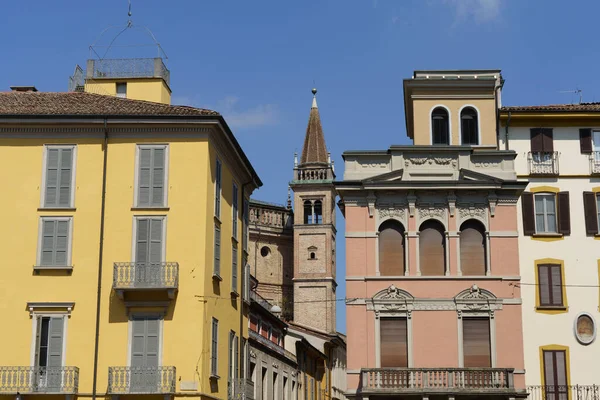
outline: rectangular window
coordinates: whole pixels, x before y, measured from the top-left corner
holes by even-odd
[[[568,397],[568,387],[566,357],[566,353],[564,350],[558,351],[550,351],[544,350],[543,353],[544,377],[546,400],[566,400]]]
[[[279,400],[278,385],[278,376],[277,372],[273,371],[272,381],[273,389],[272,387],[273,393],[273,400]]]
[[[42,191],[42,207],[53,208],[66,208],[73,207],[74,194],[75,166],[76,146],[45,146],[44,187]]]
[[[127,83],[123,82],[119,82],[121,83],[116,83],[116,97],[123,98],[127,98]]]
[[[242,237],[243,245],[243,249],[246,253],[248,250],[248,241],[249,219],[249,200],[245,198],[243,200],[243,239]]]
[[[238,259],[238,255],[237,244],[233,242],[232,247],[232,276],[231,285],[232,285],[231,289],[232,293],[238,293]]]
[[[168,145],[137,145],[137,161],[136,192],[135,207],[166,207],[167,201],[167,169]]]
[[[408,352],[407,329],[407,318],[382,318],[380,321],[380,360],[382,368],[389,367],[408,367]]]
[[[35,366],[49,368],[62,366],[64,330],[64,316],[55,317],[45,316],[38,316],[36,319],[36,332],[35,355]],[[56,377],[60,380],[60,374]]]
[[[214,231],[214,257],[213,276],[220,277],[220,259],[221,251],[220,247],[221,241],[221,232],[219,224],[215,224]]]
[[[237,183],[233,183],[232,192],[232,237],[236,239],[237,239],[238,223],[238,188],[236,184]]]
[[[211,377],[218,377],[218,320],[213,317],[212,320],[212,331],[211,354]]]
[[[136,217],[135,262],[137,267],[150,266],[158,267],[163,261],[163,250],[164,244],[163,231],[164,217],[143,217],[145,218]],[[139,272],[144,275],[143,267]],[[136,275],[139,273],[136,270]]]
[[[464,368],[475,367],[491,367],[491,354],[490,323],[488,318],[463,318],[463,342]]]
[[[267,372],[267,368],[263,367],[262,368],[262,381],[261,390],[262,388],[261,396],[262,400],[268,400],[269,396],[268,395],[268,384],[267,380],[268,380]]]
[[[133,316],[131,320],[131,367],[148,367],[157,368],[160,364],[159,356],[160,338],[160,319],[156,316],[152,317],[146,316]],[[140,385],[143,385],[143,380],[140,376]]]
[[[243,267],[244,271],[244,275],[243,280],[244,278],[243,286],[244,284],[243,293],[243,300],[246,302],[250,302],[250,265],[246,263],[245,262]]]
[[[248,378],[247,374],[249,369],[248,364],[249,360],[248,353],[248,346],[247,339],[242,337],[241,339],[242,361],[240,367],[240,378],[241,376],[243,380]]]
[[[218,158],[216,161],[216,168],[215,175],[216,173],[215,182],[215,217],[220,218],[221,201],[222,189],[222,166],[221,162]]]
[[[229,340],[228,363],[228,389],[230,394],[232,395],[234,394],[235,386],[234,381],[235,377],[235,364],[236,366],[235,357],[235,350],[234,350],[236,343],[236,336],[234,331],[230,331],[229,336]]]
[[[538,276],[539,284],[538,288],[539,292],[539,305],[542,307],[546,306],[555,307],[560,307],[564,306],[562,287],[563,283],[562,284],[561,264],[546,264],[544,265],[538,265]]]
[[[38,258],[37,265],[41,267],[69,267],[71,264],[71,244],[72,222],[72,217],[42,217],[40,220],[40,230],[38,242]]]
[[[556,194],[544,193],[542,194],[535,194],[535,213],[536,233],[557,233],[556,204]]]

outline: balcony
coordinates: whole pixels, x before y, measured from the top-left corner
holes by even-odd
[[[249,379],[236,379],[228,388],[228,400],[254,400],[254,382]]]
[[[528,400],[600,400],[600,385],[574,385],[568,386],[527,386]]]
[[[595,151],[591,153],[590,158],[590,174],[595,175],[599,175],[600,173],[600,151]]]
[[[547,175],[554,176],[559,174],[558,152],[529,152],[528,157],[529,175]]]
[[[79,368],[75,367],[39,367],[17,366],[0,366],[0,395],[15,394],[18,392],[22,394],[76,394],[78,391]]]
[[[113,395],[134,394],[171,394],[175,393],[176,385],[176,368],[173,366],[164,366],[162,367],[109,367],[108,384],[108,393]]]
[[[334,179],[335,175],[331,167],[326,167],[317,166],[313,167],[294,168],[294,181],[303,183],[306,182],[313,182],[330,181]]]
[[[361,369],[361,392],[376,394],[415,394],[424,393],[435,394],[464,393],[469,392],[483,394],[514,393],[519,391],[514,388],[513,377],[513,369],[495,368],[378,368],[374,369]]]
[[[87,60],[86,79],[90,79],[94,80],[103,79],[138,78],[162,78],[169,86],[170,82],[170,72],[163,62],[162,58],[159,57],[155,58],[135,58],[113,59],[91,59]]]
[[[146,263],[118,262],[114,264],[113,279],[113,288],[122,300],[125,292],[132,291],[166,291],[170,299],[174,298],[174,294],[178,287],[178,262]]]

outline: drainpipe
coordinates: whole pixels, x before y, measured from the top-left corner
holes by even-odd
[[[508,115],[508,117],[506,122],[505,133],[505,150],[509,150],[509,126],[511,118],[511,113],[509,110]]]
[[[92,399],[96,400],[97,394],[97,381],[98,363],[100,322],[101,301],[102,277],[103,255],[104,239],[105,217],[106,187],[107,169],[108,136],[107,118],[105,118],[104,121],[103,165],[102,180],[101,206],[100,223],[100,236],[99,245],[98,268],[97,297],[95,328],[94,358],[93,371]]]

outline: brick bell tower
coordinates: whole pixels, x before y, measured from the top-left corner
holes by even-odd
[[[328,333],[336,331],[336,249],[335,204],[336,194],[333,183],[335,177],[333,165],[326,147],[316,97],[317,89],[312,89],[313,99],[301,156],[299,164],[296,155],[294,161],[294,178],[290,185],[294,193],[294,272],[293,279],[294,301],[293,323]]]

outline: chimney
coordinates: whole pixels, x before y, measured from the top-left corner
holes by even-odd
[[[10,86],[10,89],[14,92],[36,92],[38,91],[36,87],[34,86]]]

